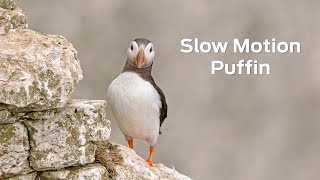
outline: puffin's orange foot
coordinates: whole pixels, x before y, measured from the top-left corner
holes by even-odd
[[[154,150],[154,147],[150,146],[150,155],[148,159],[147,161],[146,159],[146,161],[150,167],[153,167],[152,158]]]
[[[133,139],[132,141],[132,139],[128,141],[128,144],[130,149],[134,149]]]
[[[146,162],[147,162],[150,167],[153,167],[153,165],[152,161],[148,159]]]

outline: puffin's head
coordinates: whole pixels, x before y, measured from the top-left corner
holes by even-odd
[[[127,51],[127,62],[136,67],[140,69],[141,68],[145,68],[150,66],[151,65],[152,65],[155,54],[154,48],[152,43],[149,40],[141,38],[139,38],[134,40],[130,43],[130,44]]]

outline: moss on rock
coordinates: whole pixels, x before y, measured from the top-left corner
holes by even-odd
[[[79,60],[76,57],[76,51],[70,43],[64,37],[57,35],[50,35],[38,33],[29,29],[7,32],[6,27],[13,29],[25,23],[26,19],[18,14],[7,15],[12,11],[0,9],[0,34],[5,34],[5,36],[0,36],[0,57],[3,61],[0,67],[0,74],[2,81],[0,81],[0,103],[14,107],[21,112],[37,111],[41,111],[64,107],[79,82],[83,78]]]
[[[29,152],[28,133],[26,128],[22,123],[16,122],[18,123],[10,124],[0,125],[0,177],[9,177],[21,174],[24,174],[33,171],[30,167],[28,162]]]
[[[15,113],[12,112],[8,110],[1,110],[0,113],[0,124],[7,124],[16,122],[23,114]]]
[[[106,118],[106,102],[101,100],[70,100],[64,108],[54,110],[54,112],[50,114],[49,119],[42,119],[41,115],[48,115],[44,112],[39,113],[34,111],[32,114],[27,113],[27,115],[38,120],[27,120],[24,122],[29,130],[31,146],[31,152],[30,163],[33,168],[40,171],[47,170],[51,170],[68,167],[69,166],[81,165],[94,162],[96,146],[93,142],[101,140],[107,140],[110,135],[110,123]]]

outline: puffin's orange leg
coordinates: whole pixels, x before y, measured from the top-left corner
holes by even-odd
[[[152,166],[153,168],[152,158],[154,150],[154,147],[150,146],[150,155],[147,161],[147,162],[151,168]]]
[[[132,139],[128,141],[129,148],[134,149],[133,139]]]

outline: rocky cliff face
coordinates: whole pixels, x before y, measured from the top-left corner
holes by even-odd
[[[129,148],[107,142],[111,131],[110,122],[106,117],[106,102],[102,100],[92,100],[70,99],[72,93],[82,77],[82,72],[76,51],[70,43],[62,36],[41,34],[27,28],[27,21],[25,16],[12,0],[0,0],[0,179],[21,180],[49,179],[58,180],[82,180],[86,179],[95,180],[118,179],[191,179],[159,163],[156,167],[150,168],[145,161]]]
[[[19,112],[38,111],[64,107],[71,94],[78,83],[82,78],[82,72],[80,67],[80,63],[76,56],[77,52],[67,40],[61,36],[57,35],[44,35],[28,29],[16,31],[9,31],[6,35],[0,36],[0,47],[1,51],[0,56],[0,102],[4,104],[3,108],[14,109]]]

